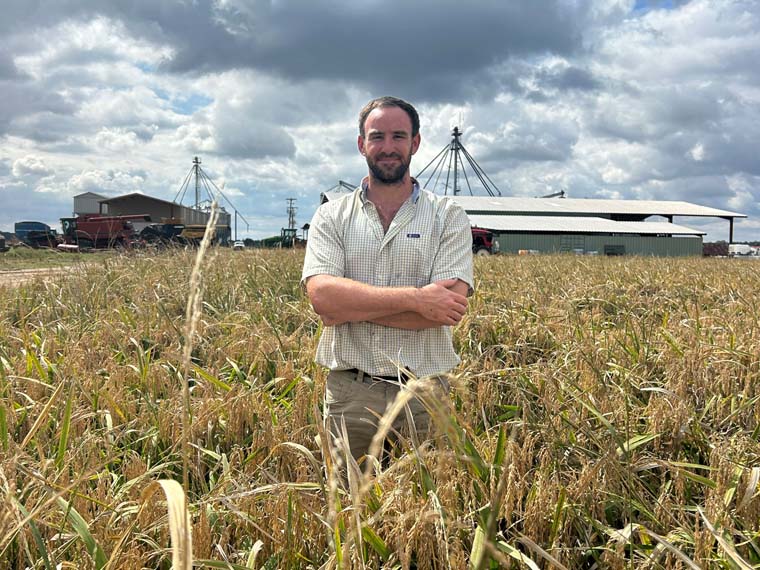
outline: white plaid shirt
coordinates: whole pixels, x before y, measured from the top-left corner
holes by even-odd
[[[457,278],[473,286],[472,238],[468,219],[462,208],[449,199],[418,188],[416,181],[414,192],[398,211],[386,234],[374,204],[366,199],[366,178],[363,185],[350,194],[319,206],[311,222],[301,282],[314,275],[325,274],[347,278],[380,287],[422,287],[435,281]],[[368,322],[353,322],[335,326],[324,327],[317,350],[316,361],[332,370],[356,368],[372,375],[395,376],[399,365],[420,376],[449,372],[460,361],[453,348],[450,327],[444,326],[416,331],[389,327]]]

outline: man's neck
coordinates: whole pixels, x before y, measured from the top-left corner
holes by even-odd
[[[377,206],[396,207],[400,207],[411,195],[413,191],[413,184],[411,178],[407,175],[403,180],[396,184],[386,184],[379,181],[370,175],[367,186],[367,199]]]

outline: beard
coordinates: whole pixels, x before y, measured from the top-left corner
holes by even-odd
[[[406,157],[395,153],[387,155],[380,155],[377,159],[390,158],[395,158],[399,159],[399,163],[394,166],[380,164],[367,155],[366,160],[373,177],[380,182],[386,184],[396,184],[401,182],[404,178],[409,168],[412,154],[410,152]]]

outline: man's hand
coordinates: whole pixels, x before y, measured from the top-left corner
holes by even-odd
[[[453,278],[432,283],[417,290],[417,306],[414,310],[427,320],[443,325],[453,326],[459,323],[466,311],[468,302],[466,296],[454,290],[461,289],[462,282],[458,279]]]

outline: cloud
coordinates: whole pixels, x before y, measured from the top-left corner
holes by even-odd
[[[127,172],[108,170],[89,170],[73,176],[65,183],[65,188],[68,194],[73,195],[86,192],[92,192],[102,194],[115,195],[126,193],[139,192],[142,188],[144,184],[144,179],[140,175]]]
[[[19,178],[29,177],[27,178],[39,178],[51,175],[54,172],[45,164],[44,160],[36,156],[28,155],[14,161],[12,167],[12,175]]]

